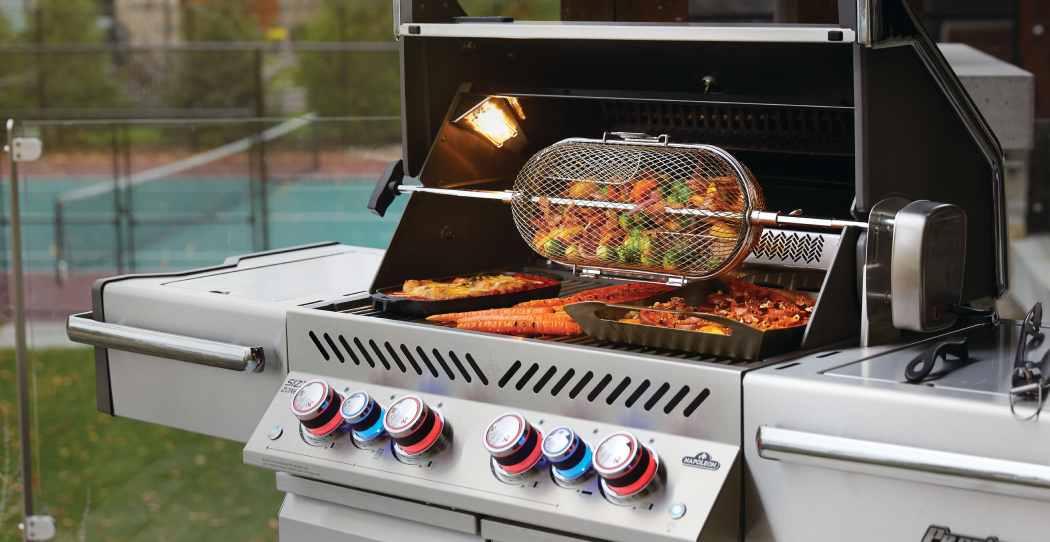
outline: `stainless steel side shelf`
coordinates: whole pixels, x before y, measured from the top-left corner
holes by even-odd
[[[263,371],[265,362],[263,348],[234,345],[179,335],[108,323],[93,320],[90,312],[70,316],[67,321],[67,335],[71,341],[99,347],[108,348],[248,373],[259,373]]]
[[[1023,498],[1050,501],[1050,466],[1011,461],[853,439],[768,427],[759,427],[757,438],[759,455],[764,459],[777,460],[798,464],[952,487]]]

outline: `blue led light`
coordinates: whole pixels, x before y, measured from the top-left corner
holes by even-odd
[[[386,412],[378,403],[374,403],[376,407],[380,408],[380,415],[378,418],[376,423],[371,427],[362,431],[354,431],[355,436],[360,440],[365,441],[371,440],[381,435],[383,431],[383,420],[385,417]]]
[[[592,453],[590,447],[581,440],[580,443],[585,446],[585,452],[583,457],[579,463],[573,467],[564,470],[558,469],[554,469],[559,475],[565,479],[570,480],[583,476],[590,468],[592,460]]]

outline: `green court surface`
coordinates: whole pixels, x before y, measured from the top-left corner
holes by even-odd
[[[63,206],[64,257],[71,272],[103,272],[117,269],[118,245],[123,251],[124,270],[131,269],[132,255],[136,271],[190,268],[218,264],[228,256],[270,248],[279,248],[321,241],[332,241],[375,248],[386,248],[408,198],[398,198],[383,219],[373,215],[365,208],[376,180],[311,177],[307,180],[269,181],[266,192],[269,245],[263,246],[261,198],[254,198],[248,178],[228,177],[201,178],[188,177],[159,180],[137,186],[131,191],[132,227],[126,219],[118,229],[115,197],[112,191]],[[101,178],[52,179],[31,177],[21,184],[26,263],[30,270],[44,272],[54,269],[58,252],[56,243],[55,196],[70,190],[103,182]],[[8,213],[7,182],[0,184],[3,194],[3,213]],[[253,219],[261,225],[253,239]],[[124,232],[118,241],[118,231]]]

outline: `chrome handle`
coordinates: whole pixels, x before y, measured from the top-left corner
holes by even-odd
[[[884,477],[1025,498],[1050,501],[1050,466],[995,459],[991,458],[809,433],[770,427],[762,427],[758,429],[757,442],[760,458]]]
[[[400,35],[400,26],[401,22],[400,17],[400,0],[393,0],[393,33],[395,40],[399,41]]]
[[[90,318],[91,313],[71,315],[67,321],[67,336],[72,341],[89,345],[154,356],[225,369],[253,373],[263,372],[264,367],[264,355],[262,347],[246,347],[121,325],[96,321]]]

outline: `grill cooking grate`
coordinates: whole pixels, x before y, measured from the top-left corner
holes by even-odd
[[[526,338],[523,340],[537,340],[579,346],[598,348],[634,354],[650,355],[667,358],[734,366],[746,366],[753,362],[729,358],[689,353],[666,349],[654,348],[599,341],[586,336],[562,337],[543,336]],[[342,311],[347,314],[412,323],[438,326],[455,329],[455,323],[432,322],[420,317],[398,313],[376,310],[369,306]],[[601,286],[592,282],[577,280],[563,280],[560,292],[561,297],[570,296],[585,290]],[[439,369],[448,374],[453,374],[452,368],[444,358],[431,353],[430,357],[437,357],[436,365],[431,365],[431,359],[420,350],[417,354],[435,378]],[[452,359],[452,363],[458,366],[469,365],[474,369],[474,373],[484,379],[483,373],[477,367],[473,359],[469,358],[465,360]],[[322,346],[322,341],[313,341],[327,361],[330,357]],[[543,375],[537,375],[537,382],[547,383]],[[402,352],[411,361],[414,357],[410,353]],[[358,345],[362,352],[367,352],[362,345]],[[469,372],[463,367],[462,372],[465,376]],[[369,365],[374,367],[374,363],[369,359]],[[372,347],[378,355],[378,347]],[[348,346],[344,345],[348,351],[352,350]],[[410,361],[414,369],[416,363]]]

